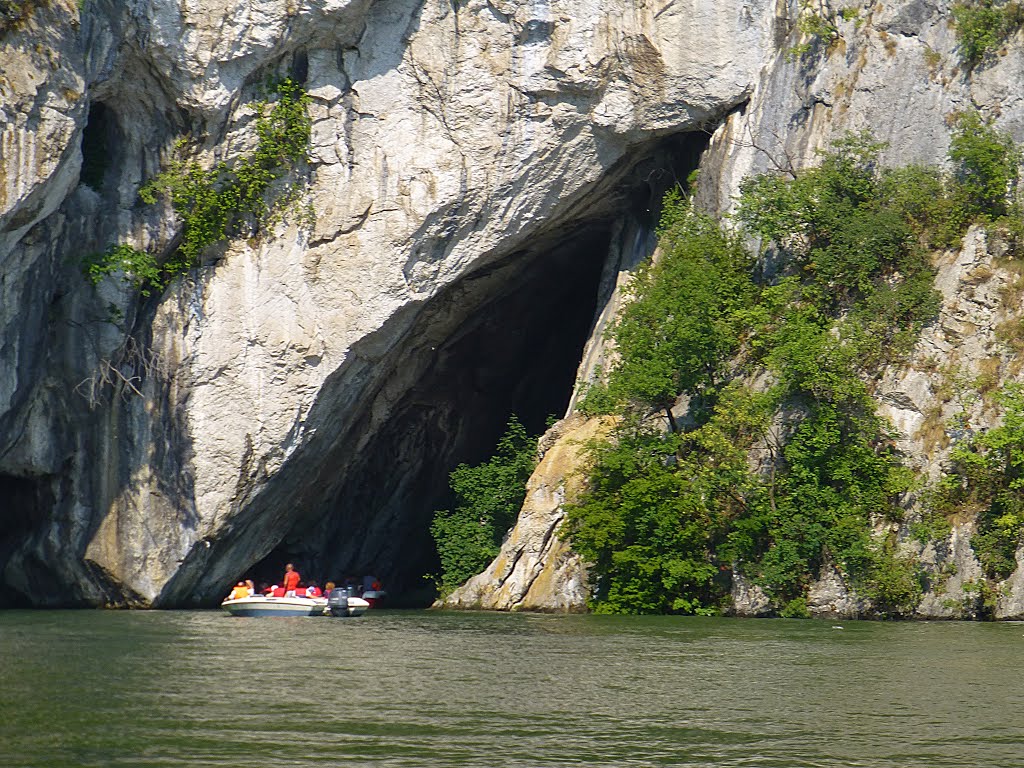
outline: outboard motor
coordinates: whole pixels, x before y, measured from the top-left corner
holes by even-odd
[[[337,617],[346,617],[348,614],[348,590],[343,587],[337,587],[332,589],[328,597],[328,609],[331,615]]]

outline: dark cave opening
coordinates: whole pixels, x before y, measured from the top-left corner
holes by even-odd
[[[573,223],[554,227],[524,249],[476,271],[431,300],[432,311],[424,311],[396,353],[395,376],[415,358],[422,372],[390,407],[389,416],[350,461],[327,508],[304,512],[290,533],[248,573],[258,581],[275,582],[286,562],[294,562],[306,578],[321,582],[371,574],[381,579],[392,595],[406,596],[405,605],[428,605],[433,593],[425,575],[438,572],[437,556],[429,530],[434,511],[449,505],[448,474],[460,463],[476,464],[489,458],[512,413],[517,415],[532,435],[543,433],[549,416],[563,416],[574,388],[576,374],[597,310],[607,254],[619,220],[626,215],[646,230],[655,228],[665,191],[676,185],[684,187],[708,142],[706,133],[670,135],[632,157],[631,162],[608,175],[612,180]]]
[[[80,182],[99,192],[103,191],[108,173],[113,166],[114,156],[121,142],[120,129],[114,112],[102,102],[93,102],[90,106],[85,127],[82,133],[82,164],[80,174]]]
[[[273,583],[285,561],[302,564],[301,573],[318,581],[371,574],[381,577],[393,592],[412,593],[424,585],[423,576],[438,569],[429,527],[433,512],[449,505],[448,474],[459,463],[477,464],[490,456],[512,413],[518,417],[531,434],[542,434],[550,417],[561,418],[569,402],[582,350],[590,329],[611,230],[608,222],[594,221],[575,228],[559,243],[512,257],[529,263],[512,271],[510,263],[496,267],[494,277],[477,274],[472,277],[492,288],[498,283],[502,292],[485,298],[475,310],[460,320],[452,335],[427,350],[432,357],[425,375],[417,380],[349,472],[349,477],[312,541],[304,522],[252,571],[256,579]],[[449,301],[461,301],[456,289]]]
[[[47,513],[54,504],[49,482],[45,479],[19,477],[0,473],[0,552],[0,573],[2,573],[11,554],[35,528],[43,524]],[[0,590],[0,608],[11,607],[26,607],[31,604],[30,598],[16,589],[5,588]]]

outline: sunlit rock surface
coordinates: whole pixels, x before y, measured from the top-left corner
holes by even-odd
[[[773,44],[774,2],[632,4],[343,2],[131,2],[54,0],[0,39],[3,172],[0,331],[0,488],[17,501],[0,544],[6,599],[40,602],[178,605],[215,599],[228,581],[281,547],[324,572],[375,570],[399,575],[410,551],[429,548],[422,519],[407,525],[408,507],[445,467],[501,429],[425,392],[416,392],[434,411],[411,415],[410,395],[440,360],[433,353],[455,344],[467,316],[483,317],[534,272],[534,285],[568,282],[570,272],[538,273],[548,254],[619,216],[623,181],[663,138],[713,125],[748,98]],[[303,193],[271,230],[210,253],[210,264],[155,299],[141,301],[114,278],[94,289],[80,278],[78,260],[115,242],[156,250],[173,248],[174,222],[166,209],[138,204],[138,185],[158,171],[179,138],[203,162],[231,161],[252,144],[252,108],[267,77],[290,75],[306,81],[312,100],[313,136],[309,168],[292,181]],[[606,251],[606,242],[572,258],[596,260],[595,276]],[[398,411],[411,420],[403,431],[393,422]],[[542,342],[535,333],[518,353]],[[582,310],[584,333],[594,308]]]

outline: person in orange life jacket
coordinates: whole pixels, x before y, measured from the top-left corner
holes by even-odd
[[[300,574],[295,570],[292,562],[285,565],[285,572],[282,583],[285,590],[285,596],[292,597],[296,596],[296,591],[299,585],[301,578]]]
[[[227,598],[232,600],[245,598],[250,596],[249,590],[246,586],[245,582],[239,581]]]

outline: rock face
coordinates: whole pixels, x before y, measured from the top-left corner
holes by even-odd
[[[702,159],[697,201],[704,207],[727,214],[746,176],[773,170],[799,169],[815,162],[815,152],[846,131],[869,129],[877,139],[887,142],[883,162],[942,165],[949,143],[948,117],[958,110],[975,106],[1020,141],[1024,138],[1024,110],[1010,83],[1020,83],[1022,50],[1018,39],[970,73],[965,73],[955,52],[956,42],[946,4],[916,0],[859,8],[854,19],[832,16],[837,32],[833,41],[802,38],[792,23],[776,24],[777,47],[765,62],[748,104],[731,114],[715,132]],[[900,435],[897,446],[912,466],[930,479],[937,477],[956,436],[946,432],[947,420],[965,405],[956,395],[956,382],[987,380],[992,385],[1021,377],[1017,353],[998,340],[998,327],[1023,315],[1024,308],[1011,289],[1018,275],[1001,263],[1004,248],[976,228],[968,234],[960,251],[943,253],[935,267],[943,304],[939,321],[925,332],[908,366],[886,372],[878,391],[881,414],[890,419]],[[922,618],[970,618],[978,615],[981,569],[970,547],[973,521],[955,523],[949,541],[924,547],[905,529],[897,531],[903,553],[916,555],[928,576],[928,588],[916,614]],[[871,603],[855,595],[836,568],[827,566],[809,592],[808,609],[812,615],[837,619],[871,615]],[[736,615],[759,616],[772,613],[769,599],[759,588],[740,576],[734,579],[732,601]],[[1012,577],[996,588],[995,618],[1022,617],[1021,567]],[[996,425],[996,413],[983,400],[968,404],[967,419],[977,429]],[[512,551],[508,542],[496,563],[506,560]],[[502,578],[491,565],[492,589]],[[805,53],[797,56],[793,52],[801,43],[810,43]],[[828,4],[813,3],[816,12],[828,11]],[[515,602],[499,603],[494,607],[515,608]],[[796,18],[795,4],[790,4],[790,21]],[[489,588],[474,580],[475,591]],[[507,540],[518,540],[516,528]]]
[[[804,165],[838,131],[868,127],[889,144],[888,160],[940,162],[948,142],[946,115],[973,102],[1024,139],[1020,45],[967,76],[957,67],[947,3],[915,0],[862,8],[856,20],[837,21],[838,38],[790,61],[784,51],[799,43],[797,0],[685,0],[652,4],[476,1],[423,5],[412,0],[209,0],[38,0],[20,28],[0,30],[0,537],[0,599],[33,604],[193,605],[212,602],[244,571],[272,573],[286,558],[323,577],[370,571],[407,588],[430,568],[427,523],[453,465],[483,456],[513,410],[536,421],[565,406],[590,331],[584,373],[599,360],[609,276],[651,252],[650,203],[661,190],[701,159],[700,200],[725,211],[743,176],[782,164]],[[80,277],[82,257],[118,242],[166,254],[173,250],[178,226],[168,209],[140,204],[137,189],[165,164],[176,142],[201,163],[232,162],[253,144],[253,108],[268,77],[302,80],[311,97],[312,141],[308,166],[288,181],[298,200],[264,231],[211,250],[205,265],[148,300],[114,277],[93,288]],[[887,376],[884,399],[919,465],[933,472],[945,455],[920,430],[936,408],[927,358],[957,354],[966,367],[991,366],[993,328],[1010,309],[992,302],[1005,277],[980,236],[943,266],[947,304],[941,328],[922,345],[919,367]],[[559,475],[572,450],[561,442],[550,450],[549,475],[534,480],[539,500],[468,602],[497,607],[580,608],[586,594],[581,571],[550,534],[559,512]],[[1002,615],[1019,615],[1020,597],[1002,601]],[[996,373],[1010,375],[1005,354]]]
[[[503,544],[502,552],[484,572],[471,579],[441,603],[446,607],[461,608],[566,612],[585,610],[589,592],[586,567],[558,534],[564,515],[564,504],[578,492],[583,479],[579,469],[587,443],[607,434],[610,425],[599,419],[587,419],[576,414],[553,427],[545,435],[542,458],[528,484],[524,503],[516,524]]]
[[[368,570],[407,583],[423,572],[424,500],[437,495],[452,464],[483,451],[513,408],[563,408],[588,325],[613,219],[632,206],[643,212],[653,172],[669,170],[681,136],[713,125],[748,98],[772,48],[777,19],[771,2],[686,2],[639,8],[630,4],[345,2],[341,0],[188,3],[175,0],[42,0],[20,28],[0,32],[3,190],[0,200],[0,497],[7,498],[0,556],[6,598],[32,602],[180,605],[214,600],[232,579],[269,556],[291,556],[324,573]],[[148,302],[114,278],[94,289],[80,277],[80,258],[116,242],[165,253],[173,248],[176,225],[168,211],[138,203],[138,186],[160,169],[177,141],[203,164],[232,160],[252,144],[252,104],[267,77],[290,75],[304,82],[312,98],[313,137],[308,170],[288,181],[301,192],[299,203],[270,229],[209,253],[210,263]]]

